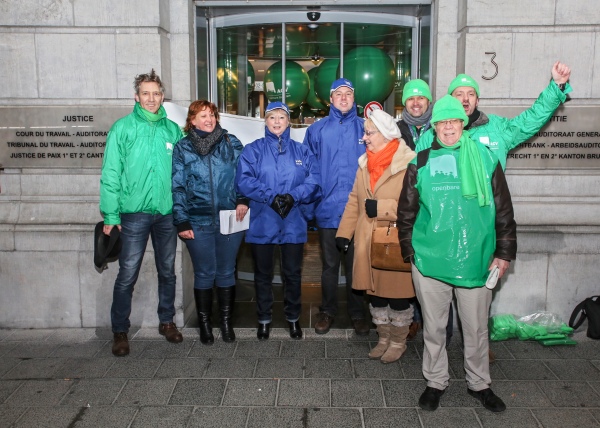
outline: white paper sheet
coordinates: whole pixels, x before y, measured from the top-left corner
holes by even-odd
[[[220,210],[220,233],[226,235],[246,230],[249,228],[250,216],[250,209],[249,209],[243,220],[239,223],[236,219],[236,210]]]

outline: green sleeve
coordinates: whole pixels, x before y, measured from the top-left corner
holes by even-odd
[[[542,92],[532,106],[517,116],[506,121],[504,131],[511,136],[505,140],[507,144],[505,148],[507,153],[536,134],[550,119],[556,110],[566,99],[566,94],[572,91],[572,87],[567,83],[564,93],[552,79],[548,85]]]
[[[118,122],[111,128],[108,134],[103,160],[100,183],[100,210],[104,217],[104,223],[108,225],[115,225],[120,224],[120,205],[121,183],[121,177],[123,166],[122,162],[121,149],[122,129]]]

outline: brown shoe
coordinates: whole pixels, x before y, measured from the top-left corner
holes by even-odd
[[[417,322],[412,322],[409,327],[409,334],[408,332],[407,340],[412,340],[417,336],[418,332],[421,328],[421,324]]]
[[[332,325],[334,318],[324,312],[320,312],[317,316],[317,321],[315,325],[315,332],[318,334],[324,334],[328,333]]]
[[[113,342],[112,351],[113,355],[118,357],[127,356],[130,351],[127,334],[128,333],[122,332],[118,333],[114,333],[114,338]]]
[[[177,328],[175,323],[171,322],[172,323],[161,323],[159,326],[159,333],[165,337],[167,341],[174,343],[179,343],[183,341],[183,337]]]
[[[362,318],[358,319],[352,319],[351,322],[355,332],[358,336],[366,336],[368,335],[370,330],[370,326],[366,319]]]

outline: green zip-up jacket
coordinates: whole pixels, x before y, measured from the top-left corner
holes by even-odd
[[[149,121],[145,116],[140,105],[136,103],[133,112],[115,122],[108,133],[103,162],[100,185],[100,210],[104,217],[105,225],[121,225],[121,213],[171,214],[173,205],[171,191],[172,155],[174,146],[182,137],[182,133],[178,125],[164,117],[155,122]]]
[[[496,155],[504,171],[508,152],[535,135],[550,119],[556,110],[566,99],[566,95],[573,89],[567,82],[563,93],[552,79],[549,84],[539,96],[532,106],[514,118],[507,118],[491,114],[480,113],[480,117],[467,128],[472,139],[488,147]],[[433,127],[418,140],[415,151],[418,152],[430,147],[434,138]]]

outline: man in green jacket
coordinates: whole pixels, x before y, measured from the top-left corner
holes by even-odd
[[[460,101],[469,119],[464,129],[468,131],[472,139],[488,147],[498,158],[503,169],[505,169],[508,152],[535,135],[550,119],[558,107],[566,101],[566,96],[572,89],[568,82],[571,71],[567,65],[557,61],[553,66],[551,72],[552,78],[550,82],[531,107],[515,117],[510,119],[492,114],[486,114],[478,110],[480,92],[478,83],[470,76],[461,73],[449,84],[448,93]],[[417,152],[430,147],[434,138],[433,130],[420,138],[416,148]]]
[[[567,94],[572,91],[569,81],[571,70],[567,65],[558,61],[553,64],[551,72],[551,81],[539,96],[532,106],[514,118],[507,118],[491,114],[487,114],[478,110],[480,92],[478,83],[471,76],[464,74],[460,74],[449,84],[448,93],[460,101],[468,118],[468,122],[464,128],[469,134],[472,139],[488,147],[497,157],[504,171],[508,152],[535,135],[550,119],[558,107],[565,102]],[[419,152],[432,146],[435,135],[432,128],[418,140],[415,151]],[[448,334],[447,343],[449,344],[453,329],[453,314],[451,309],[448,324]],[[495,360],[494,355],[490,351],[490,359]]]
[[[397,223],[403,260],[412,262],[412,276],[417,296],[422,307],[424,348],[423,357],[423,374],[428,384],[419,401],[420,409],[432,411],[437,409],[441,398],[449,384],[449,362],[446,347],[446,326],[450,304],[454,294],[462,324],[464,344],[464,365],[469,394],[481,401],[485,408],[493,412],[503,412],[507,406],[490,388],[489,345],[487,324],[493,285],[486,282],[490,271],[498,272],[498,279],[503,276],[516,256],[517,245],[513,206],[503,170],[496,156],[483,145],[471,139],[463,129],[468,120],[460,102],[448,94],[434,104],[431,122],[437,133],[430,150],[420,152],[407,168],[398,205]]]
[[[179,126],[167,118],[162,103],[164,99],[164,88],[158,75],[153,70],[149,73],[136,76],[134,83],[136,104],[132,113],[115,122],[108,133],[100,184],[100,210],[104,217],[103,233],[110,235],[115,225],[120,232],[122,247],[119,257],[119,272],[114,285],[111,321],[114,338],[112,351],[115,356],[129,355],[129,345],[127,335],[129,328],[133,289],[138,278],[149,235],[152,239],[158,276],[158,300],[159,333],[172,343],[179,343],[184,339],[173,321],[175,310],[176,277],[174,265],[176,253],[177,236],[172,217],[171,175],[173,147],[183,137]]]

